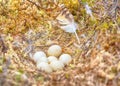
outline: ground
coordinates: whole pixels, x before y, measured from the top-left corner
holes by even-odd
[[[79,27],[77,31],[80,41],[80,45],[76,39],[75,34],[68,33],[59,28],[56,23],[54,25],[55,18],[60,11],[58,6],[52,1],[39,1],[40,6],[37,6],[37,1],[33,0],[33,2],[29,0],[21,1],[23,0],[17,0],[3,1],[1,0],[0,3],[0,86],[69,86],[119,86],[120,84],[120,27],[119,29],[120,23],[120,11],[116,9],[120,9],[119,4],[119,0],[116,6],[117,8],[112,10],[117,12],[110,13],[112,8],[112,4],[113,4],[112,0],[108,0],[110,1],[105,3],[105,2],[101,0],[96,1],[90,0],[92,1],[86,0],[79,0],[80,4],[77,0],[60,0],[59,4],[65,3],[64,4],[72,14],[75,20]],[[31,58],[33,54],[37,51],[41,50],[47,53],[47,49],[54,44],[59,44],[62,48],[62,52],[70,54],[72,57],[72,61],[69,65],[65,66],[63,70],[55,71],[51,73],[46,73],[43,71],[37,69],[36,64]],[[92,18],[86,13],[83,2],[87,2],[90,5],[93,12],[94,19],[90,19]],[[49,7],[50,4],[50,9]]]

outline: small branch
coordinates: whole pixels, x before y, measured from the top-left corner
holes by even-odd
[[[0,34],[0,43],[2,47],[2,52],[5,53],[6,53],[8,48],[6,46]]]
[[[36,3],[30,0],[26,0],[36,6],[40,11],[41,6],[40,6]]]

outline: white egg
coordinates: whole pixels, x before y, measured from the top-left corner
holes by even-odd
[[[60,46],[58,45],[54,45],[50,46],[47,52],[49,56],[54,56],[58,57],[62,52],[62,50]]]
[[[59,61],[60,61],[64,64],[66,65],[70,63],[72,61],[72,57],[68,54],[62,54],[59,59]]]
[[[49,63],[50,62],[58,60],[55,56],[49,56],[48,59]]]
[[[48,61],[47,57],[40,57],[36,62],[36,63],[45,62],[47,63]]]
[[[64,66],[64,64],[60,61],[52,61],[50,64],[50,65],[54,71],[58,70],[62,70]]]
[[[46,54],[42,51],[38,51],[33,55],[33,59],[36,63],[40,58],[41,57],[46,57]]]
[[[52,69],[49,64],[45,62],[42,62],[37,64],[37,68],[48,73],[51,73],[52,71]]]

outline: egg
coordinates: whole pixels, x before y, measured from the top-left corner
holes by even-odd
[[[49,56],[54,56],[58,57],[62,52],[62,50],[60,46],[58,45],[54,45],[50,46],[47,52]]]
[[[49,56],[48,58],[48,62],[50,62],[58,60],[55,56]]]
[[[50,64],[51,67],[54,71],[61,70],[63,69],[64,65],[61,61],[59,61],[55,60],[57,61],[52,61]]]
[[[68,54],[63,54],[59,57],[59,61],[60,61],[65,65],[69,64],[72,60],[72,57]]]
[[[45,62],[47,63],[48,61],[47,57],[40,57],[36,62],[36,63]]]
[[[33,60],[36,62],[42,57],[46,57],[46,54],[42,51],[37,51],[33,56]]]
[[[48,73],[51,73],[53,71],[49,64],[45,62],[40,62],[42,63],[38,63],[37,66],[38,69],[44,71]]]

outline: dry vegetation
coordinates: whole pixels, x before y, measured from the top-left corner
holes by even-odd
[[[77,32],[79,36],[81,44],[78,44],[74,34],[68,33],[65,32],[52,23],[51,22],[55,21],[55,18],[59,12],[59,8],[53,0],[0,0],[0,86],[120,86],[120,6],[120,1],[118,0],[116,7],[114,4],[116,0],[101,0],[79,0],[80,4],[77,0],[58,0],[59,4],[64,3],[66,6],[74,16],[75,20],[78,24],[79,28]],[[38,50],[42,50],[46,52],[46,51],[51,44],[59,44],[62,48],[64,53],[68,53],[73,56],[73,60],[70,65],[66,66],[63,70],[51,73],[48,74],[44,72],[37,69],[35,62],[31,58],[32,54]],[[94,20],[91,19],[89,15],[86,14],[83,2],[87,1],[91,7],[93,12]]]

